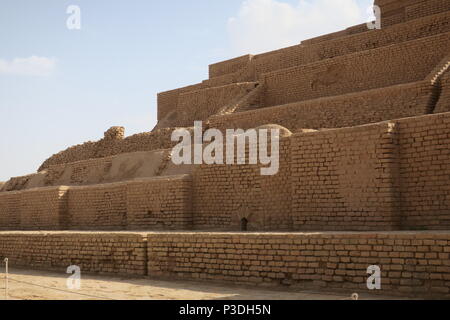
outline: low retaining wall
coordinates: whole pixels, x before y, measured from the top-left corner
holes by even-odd
[[[402,233],[336,233],[292,234],[282,233],[276,234],[202,233],[148,234],[148,276],[196,280],[225,281],[239,284],[281,286],[293,286],[305,289],[353,290],[360,293],[367,292],[368,267],[374,265],[381,267],[382,289],[369,292],[379,294],[450,298],[450,232],[432,233],[406,232]]]
[[[170,177],[148,180],[136,181],[127,185],[127,221],[128,229],[134,230],[149,229],[153,230],[166,229],[184,230],[192,226],[192,212],[191,191],[192,183],[190,176]]]
[[[79,266],[82,272],[105,274],[136,275],[143,276],[147,274],[146,266],[147,262],[146,253],[147,247],[145,235],[126,233],[104,233],[32,232],[0,232],[0,258],[8,257],[11,268],[18,267],[52,270],[60,270],[65,273],[67,267],[74,265]]]
[[[369,291],[373,294],[444,298],[450,298],[450,232],[440,232],[313,233],[129,233],[31,232],[0,232],[0,260],[8,256],[11,268],[20,267],[65,271],[68,266],[75,265],[80,267],[82,272],[106,274],[137,275],[158,278],[217,281],[239,284],[267,286],[288,286],[303,289],[322,289],[326,290],[367,293],[368,267],[375,265],[381,269],[381,290]]]

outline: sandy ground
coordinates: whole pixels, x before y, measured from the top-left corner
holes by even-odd
[[[68,275],[61,273],[42,271],[20,270],[10,270],[8,285],[8,300],[15,300],[216,300],[337,300],[350,300],[350,295],[318,293],[318,292],[258,289],[187,281],[164,281],[152,280],[144,278],[138,279],[103,276],[82,276],[80,290],[68,290],[66,283]],[[5,300],[5,274],[0,272],[0,300]],[[359,299],[389,299],[389,297],[372,296],[362,295]]]

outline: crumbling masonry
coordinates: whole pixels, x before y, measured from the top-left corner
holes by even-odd
[[[208,79],[198,84],[158,94],[158,125],[152,132],[126,137],[122,127],[112,127],[102,140],[74,146],[51,157],[43,163],[36,174],[13,178],[0,186],[0,245],[0,257],[8,257],[12,265],[61,270],[72,264],[79,265],[84,272],[111,273],[173,278],[197,279],[243,283],[366,291],[367,267],[378,264],[382,271],[382,290],[376,293],[450,298],[450,0],[376,0],[382,11],[382,30],[369,30],[365,24],[302,42],[298,45],[258,55],[248,55],[211,65]],[[195,120],[202,120],[210,129],[246,129],[269,125],[284,126],[280,145],[280,172],[274,176],[261,176],[259,165],[174,165],[171,160],[171,134],[175,128],[192,126]],[[242,232],[243,223],[250,233]]]

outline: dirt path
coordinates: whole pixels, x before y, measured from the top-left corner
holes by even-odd
[[[210,300],[214,299],[227,300],[340,300],[350,299],[350,295],[339,294],[335,295],[310,292],[287,291],[260,289],[256,289],[186,281],[162,281],[146,279],[131,279],[118,277],[100,276],[82,276],[81,290],[68,290],[66,283],[68,275],[64,273],[24,270],[9,270],[9,300],[105,300],[109,299],[120,300]],[[5,274],[0,272],[0,300],[5,299]],[[380,299],[380,297],[361,296],[362,299]]]

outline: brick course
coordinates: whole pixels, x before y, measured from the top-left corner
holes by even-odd
[[[365,91],[361,92],[294,103],[273,107],[255,109],[251,111],[214,116],[209,119],[209,125],[214,128],[225,129],[235,128],[248,129],[267,124],[275,123],[285,127],[292,131],[304,129],[338,128],[355,126],[388,120],[423,115],[427,112],[427,108],[432,92],[432,87],[428,80],[420,82]]]
[[[242,285],[291,286],[302,289],[317,289],[340,290],[351,292],[441,298],[450,298],[450,260],[449,256],[450,236],[449,232],[437,233],[423,233],[415,232],[393,233],[371,233],[259,234],[209,233],[148,234],[148,273],[151,277],[192,280],[224,281]],[[369,291],[366,284],[368,277],[367,268],[372,265],[380,266],[382,273],[382,290]]]
[[[10,267],[26,267],[64,271],[69,265],[77,265],[85,273],[115,274],[189,280],[203,280],[262,286],[287,286],[299,289],[320,289],[337,291],[406,296],[428,298],[450,298],[450,236],[449,232],[422,232],[332,233],[249,233],[105,233],[53,232],[0,232],[0,258],[9,257]],[[369,276],[367,269],[371,264],[381,268],[381,290],[369,291],[366,283]]]
[[[450,33],[438,35],[390,46],[364,51],[341,57],[335,58],[265,74],[264,81],[266,89],[265,96],[265,106],[272,106],[322,97],[336,95],[417,81],[424,80],[430,72],[448,53],[450,49]],[[427,49],[433,47],[432,51]],[[347,61],[352,61],[351,65]]]
[[[156,229],[171,229],[180,230],[192,228],[192,202],[191,195],[192,185],[191,176],[187,176],[167,177],[133,182],[127,185],[127,221],[128,229],[134,230],[147,229],[155,230]]]
[[[68,267],[74,265],[80,267],[82,273],[114,274],[138,276],[145,276],[147,272],[147,245],[145,235],[126,233],[81,233],[59,232],[0,232],[0,259],[7,257],[11,268],[24,267],[36,269],[57,270],[65,273]]]

